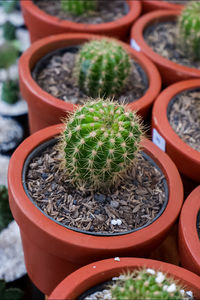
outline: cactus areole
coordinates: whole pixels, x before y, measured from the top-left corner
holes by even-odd
[[[138,152],[142,134],[141,124],[135,113],[125,109],[125,106],[115,104],[109,99],[105,100],[99,99],[97,100],[88,102],[83,106],[77,109],[73,115],[69,119],[62,137],[61,146],[65,153],[64,166],[66,169],[67,175],[74,184],[79,187],[86,187],[91,189],[106,188],[118,183],[120,178],[123,178],[127,171],[133,164]]]
[[[179,22],[178,26],[179,30],[179,36],[180,48],[185,52],[188,57],[191,57],[192,60],[200,60],[200,2],[191,2],[184,8],[179,18]]]
[[[75,72],[75,77],[80,89],[89,96],[94,98],[99,97],[104,97],[113,96],[119,94],[125,86],[129,77],[131,69],[131,63],[130,58],[128,54],[123,48],[120,44],[113,40],[107,39],[103,39],[101,40],[93,40],[89,42],[84,44],[80,51],[76,61]]]

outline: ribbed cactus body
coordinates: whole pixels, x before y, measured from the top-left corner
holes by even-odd
[[[120,44],[113,40],[105,39],[99,40],[94,40],[88,43],[84,44],[80,51],[76,62],[75,71],[75,76],[78,83],[79,87],[83,92],[89,96],[94,98],[99,97],[106,97],[115,95],[119,94],[126,84],[130,74],[131,69],[131,65],[130,58],[128,54],[122,47]]]
[[[200,3],[199,1],[197,2],[193,2],[188,4],[183,10],[179,18],[178,26],[179,28],[179,37],[180,35],[179,41],[181,49],[185,52],[185,54],[193,60],[200,60]]]
[[[126,171],[132,165],[138,151],[142,133],[141,125],[137,116],[132,111],[126,111],[124,105],[116,105],[108,99],[106,100],[99,99],[99,100],[86,103],[85,105],[76,110],[67,123],[63,136],[63,146],[65,153],[65,166],[68,177],[76,186],[89,186],[90,189],[107,188],[113,184],[118,183],[119,179]]]
[[[13,104],[18,101],[19,97],[19,86],[17,81],[12,80],[8,80],[4,82],[3,81],[2,90],[2,96],[1,96],[3,101],[9,103],[9,104]]]
[[[75,15],[81,15],[88,12],[93,11],[95,10],[96,6],[96,0],[61,0],[61,7],[63,11],[69,12]]]
[[[120,279],[111,287],[112,299],[120,300],[123,299],[157,299],[164,300],[162,299],[177,300],[186,299],[186,294],[182,286],[176,282],[168,276],[159,271],[155,271],[152,269],[146,269],[138,271],[137,270],[133,273],[123,276],[123,279]]]
[[[10,22],[8,21],[4,23],[3,26],[3,35],[5,39],[5,40],[12,41],[10,40],[15,40],[16,38],[16,30],[15,26]]]

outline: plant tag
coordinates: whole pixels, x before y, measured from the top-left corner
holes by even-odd
[[[161,150],[165,152],[166,147],[166,143],[165,139],[161,136],[155,128],[153,128],[152,140],[154,144],[158,146]]]
[[[132,48],[139,52],[140,50],[141,52],[141,49],[134,39],[131,39],[130,43]]]

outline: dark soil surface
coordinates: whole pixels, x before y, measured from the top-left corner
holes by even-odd
[[[37,74],[35,79],[40,87],[47,92],[55,97],[65,101],[68,101],[74,104],[83,104],[88,98],[79,88],[73,75],[74,64],[75,64],[76,53],[71,53],[67,51],[63,54],[57,55],[53,55],[50,59],[47,64],[45,62],[44,68]],[[128,103],[136,100],[142,97],[145,93],[148,88],[148,81],[146,75],[144,71],[141,67],[136,61],[132,60],[132,71],[129,79],[126,86],[119,96],[115,99],[120,103]]]
[[[161,22],[150,25],[145,31],[144,33],[144,37],[146,42],[153,50],[155,52],[165,58],[178,64],[193,68],[199,69],[200,71],[200,61],[193,61],[183,53],[181,48],[179,44],[179,41],[177,29],[177,22],[173,21],[169,21],[171,22]]]
[[[173,129],[181,139],[191,147],[196,150],[200,152],[200,89],[187,90],[181,93],[176,96],[171,102],[168,108],[168,118],[171,125]]]
[[[26,178],[26,184],[28,191],[34,202],[43,212],[54,219],[61,224],[73,228],[79,229],[93,233],[120,233],[135,229],[150,223],[159,213],[163,207],[165,201],[167,200],[165,184],[165,178],[158,168],[153,165],[150,159],[148,161],[144,154],[139,157],[134,169],[130,170],[126,179],[120,185],[118,189],[114,188],[106,195],[103,191],[95,192],[83,192],[75,188],[69,183],[63,170],[59,167],[61,159],[55,145],[47,148],[40,156],[35,157],[29,166]]]
[[[45,11],[46,13],[50,15],[55,16],[61,19],[71,21],[78,23],[99,24],[104,23],[111,22],[124,16],[128,13],[128,7],[125,2],[124,0],[99,0],[97,3],[97,7],[96,11],[86,14],[79,16],[72,15],[71,13],[63,12],[61,8],[61,4],[60,1],[56,0],[34,0],[34,2],[40,9]]]

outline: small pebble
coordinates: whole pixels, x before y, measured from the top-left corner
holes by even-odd
[[[120,258],[119,257],[115,257],[114,260],[116,261],[120,261]]]
[[[96,201],[100,203],[104,203],[106,199],[106,196],[102,194],[97,194],[97,192],[94,196],[95,201]]]

